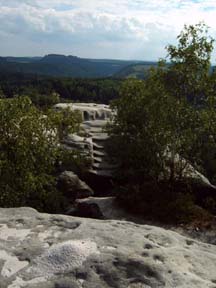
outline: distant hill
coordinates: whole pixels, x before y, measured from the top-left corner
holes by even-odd
[[[147,75],[148,71],[151,67],[155,67],[157,66],[157,62],[147,62],[147,61],[145,62],[134,64],[129,65],[123,68],[114,75],[114,77],[119,78],[131,78],[144,79]]]
[[[130,78],[145,79],[148,73],[148,71],[151,67],[155,67],[157,66],[157,62],[151,62],[145,61],[145,62],[133,64],[127,66],[123,68],[119,71],[113,75],[116,78],[125,79]],[[216,66],[211,66],[209,72],[211,73],[216,72]],[[168,65],[170,65],[169,63]]]
[[[102,59],[89,59],[81,58],[74,56],[69,56],[54,54],[50,54],[43,57],[0,57],[0,73],[4,72],[9,73],[16,73],[31,74],[44,75],[58,77],[90,78],[112,77],[112,76],[127,78],[127,71],[132,69],[128,67],[142,67],[142,66],[146,69],[152,64],[150,63],[156,64],[154,62],[134,61],[114,60]],[[140,75],[143,74],[140,69]]]
[[[13,62],[24,63],[30,63],[35,62],[41,59],[43,57],[5,57],[4,59],[9,62]]]

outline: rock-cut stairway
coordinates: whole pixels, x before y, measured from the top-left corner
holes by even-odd
[[[56,110],[68,108],[72,109],[71,110],[80,112],[82,116],[83,122],[81,125],[82,130],[80,135],[71,134],[67,136],[63,143],[67,149],[76,149],[81,151],[85,153],[91,157],[92,161],[90,172],[96,175],[101,176],[110,177],[115,166],[109,163],[107,154],[105,150],[105,146],[107,142],[108,136],[105,131],[105,127],[110,119],[111,117],[111,110],[108,105],[89,103],[61,103],[54,106]]]

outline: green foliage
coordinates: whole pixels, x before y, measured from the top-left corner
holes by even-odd
[[[152,68],[149,76],[145,81],[129,80],[125,82],[120,92],[120,98],[111,103],[114,111],[113,121],[108,128],[111,137],[110,141],[109,154],[118,161],[119,166],[116,176],[118,183],[125,187],[131,194],[128,199],[128,193],[123,193],[122,197],[130,203],[134,202],[136,207],[145,202],[149,209],[145,206],[143,210],[152,211],[162,202],[164,212],[165,206],[169,207],[166,213],[172,211],[174,217],[180,219],[183,215],[189,222],[197,213],[194,204],[196,199],[184,195],[191,195],[190,185],[182,190],[176,184],[184,178],[187,168],[191,165],[205,174],[209,165],[205,161],[206,151],[216,151],[216,113],[215,76],[209,74],[211,52],[213,48],[213,40],[207,36],[207,27],[201,23],[194,26],[185,26],[183,31],[178,37],[179,42],[177,46],[168,45],[167,49],[171,62],[168,66],[164,60],[159,61],[157,68]],[[160,201],[162,197],[166,198],[166,202]],[[208,157],[212,160],[212,154]],[[164,190],[164,180],[166,184]],[[159,196],[160,192],[164,196]],[[208,170],[216,169],[215,167]]]
[[[5,96],[2,89],[1,88],[0,86],[0,99],[5,98]]]
[[[195,204],[193,196],[188,185],[177,181],[171,190],[168,183],[162,181],[160,184],[150,181],[145,181],[142,185],[132,184],[118,187],[117,192],[117,198],[120,204],[124,206],[128,211],[136,214],[139,216],[143,216],[150,221],[154,220],[173,224],[179,224],[197,221],[203,222],[211,220],[212,216],[204,209]],[[205,204],[205,208],[212,212],[209,208],[215,207],[215,202],[210,197]]]
[[[213,50],[213,44],[214,40],[208,36],[208,30],[207,26],[203,23],[198,23],[200,24],[185,26],[183,30],[177,38],[178,40],[178,46],[171,45],[167,45],[168,57],[171,62],[168,72],[166,75],[167,78],[166,83],[170,93],[174,95],[179,98],[183,98],[184,97],[188,100],[196,104],[202,101],[206,96],[208,79],[210,71],[210,60],[211,54]]]
[[[157,66],[157,63],[155,62],[145,62],[143,63],[138,63],[130,65],[125,67],[114,75],[117,78],[126,79],[130,78],[145,79],[148,77],[149,71],[151,68]]]
[[[51,92],[51,93],[46,95],[42,94],[40,94],[37,90],[25,89],[24,93],[22,96],[26,95],[26,96],[30,98],[33,104],[38,107],[46,110],[47,109],[51,107],[60,102],[60,96],[55,92]]]
[[[112,103],[112,107],[115,111],[113,122],[109,128],[111,148],[110,152],[113,158],[117,158],[121,165],[119,170],[124,181],[133,182],[134,180],[143,182],[146,178],[158,182],[161,177],[161,172],[168,179],[173,181],[181,178],[186,164],[184,159],[188,159],[195,164],[197,157],[195,151],[195,147],[198,140],[199,134],[194,133],[198,128],[199,122],[197,111],[184,99],[178,99],[169,94],[160,80],[160,70],[157,75],[154,71],[149,79],[144,82],[140,81],[130,80],[125,83],[121,91],[121,98]],[[180,159],[176,165],[176,154],[180,154]]]
[[[64,129],[74,131],[78,129],[78,119],[75,115],[70,121],[64,119],[64,115],[60,113],[49,112],[46,116],[32,104],[29,98],[25,97],[18,97],[13,99],[6,99],[0,100],[0,206],[6,207],[23,206],[31,206],[44,211],[55,212],[60,211],[64,203],[62,195],[55,188],[55,175],[57,167],[63,163],[62,150],[59,145],[60,137],[62,132],[60,130],[62,126],[61,121],[66,121],[64,125],[68,125],[71,127]],[[73,159],[77,160],[74,154]]]
[[[160,93],[157,94],[153,100],[151,88],[149,90],[145,82],[134,80],[128,80],[122,87],[120,100],[119,99],[112,103],[112,107],[116,112],[113,121],[109,130],[111,138],[110,141],[112,145],[111,154],[114,158],[117,157],[121,164],[120,170],[122,178],[129,180],[134,177],[143,181],[143,176],[157,178],[162,168],[160,158],[164,152],[166,143],[160,122],[156,123],[153,118],[157,115],[159,108],[163,112],[162,106],[159,104],[165,105],[165,102],[161,101]],[[156,94],[160,91],[157,89]],[[154,105],[151,104],[154,100]]]
[[[204,108],[199,110],[200,123],[199,136],[199,141],[197,145],[199,152],[199,159],[200,165],[203,169],[204,172],[211,181],[216,185],[216,111],[215,107],[216,103],[216,95],[214,90],[211,95],[207,97]]]
[[[54,112],[52,109],[47,111],[47,114],[49,117],[53,122],[57,128],[59,140],[61,141],[69,134],[78,132],[80,128],[80,124],[82,121],[82,117],[79,111],[73,111],[69,108],[65,109],[60,110],[62,111]]]

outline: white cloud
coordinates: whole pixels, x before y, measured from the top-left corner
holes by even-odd
[[[182,28],[184,24],[197,23],[203,20],[210,26],[213,36],[216,36],[216,0],[117,0],[12,0],[0,0],[0,42],[4,41],[8,37],[9,41],[0,47],[0,54],[5,55],[15,47],[20,47],[18,51],[10,52],[14,55],[20,53],[23,42],[23,53],[32,54],[36,52],[33,48],[34,42],[39,54],[48,53],[56,49],[57,53],[76,53],[81,56],[124,58],[156,59],[164,55],[164,45],[175,41],[176,36]],[[30,47],[28,52],[25,47]]]

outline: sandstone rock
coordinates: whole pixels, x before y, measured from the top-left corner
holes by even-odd
[[[203,205],[208,197],[211,197],[216,200],[216,186],[212,185],[208,179],[202,174],[195,169],[192,165],[188,164],[183,174],[184,180],[191,184],[191,188],[194,193],[198,204]]]
[[[111,112],[108,105],[92,103],[59,103],[54,106],[55,109],[58,110],[69,108],[70,109],[73,111],[79,111],[81,114],[84,122],[85,121],[91,120],[95,120],[99,119],[102,120],[110,118],[111,114]]]
[[[146,225],[138,225],[131,222],[108,220],[96,220],[57,215],[41,214],[30,208],[15,208],[11,209],[0,209],[0,288],[7,288],[92,288],[106,288],[110,287],[127,288],[149,287],[156,288],[162,287],[171,288],[214,288],[216,284],[216,276],[215,272],[216,262],[216,246],[204,243],[182,236],[177,233],[157,227]]]
[[[212,185],[208,179],[202,174],[193,167],[188,161],[181,157],[178,153],[172,159],[171,155],[173,155],[168,151],[166,151],[166,161],[164,169],[160,176],[160,180],[169,180],[170,174],[171,174],[170,169],[171,161],[173,161],[175,166],[175,172],[173,176],[176,180],[176,190],[181,186],[187,189],[188,187],[195,197],[195,202],[201,206],[205,206],[206,201],[209,197],[216,200],[216,186]],[[179,179],[179,174],[181,176]]]
[[[175,169],[175,173],[174,177],[176,177],[180,174],[182,174],[182,179],[186,179],[184,180],[190,179],[190,180],[199,184],[214,188],[216,188],[216,187],[212,185],[208,179],[202,174],[195,169],[188,161],[183,158],[182,159],[178,153],[177,153],[174,158]],[[164,171],[161,175],[161,178],[164,179],[169,178],[170,174],[170,166],[171,154],[170,152],[166,152],[167,156],[166,154],[167,159],[166,160],[167,164],[169,164],[167,167],[166,165]]]
[[[110,119],[111,115],[111,110],[108,105],[99,104],[91,103],[60,103],[54,106],[56,110],[69,108],[72,110],[80,112],[82,116],[83,122],[81,125],[82,131],[80,135],[69,135],[63,140],[63,144],[66,149],[74,149],[78,150],[87,155],[92,159],[92,166],[89,171],[89,173],[103,177],[111,178],[113,169],[115,169],[115,166],[110,164],[108,157],[105,151],[105,147],[107,142],[108,136],[104,129]]]
[[[58,178],[58,183],[57,185],[59,190],[61,190],[68,199],[72,199],[73,200],[77,199],[84,198],[91,196],[94,194],[93,190],[84,182],[80,180],[78,176],[71,171],[64,171]]]

